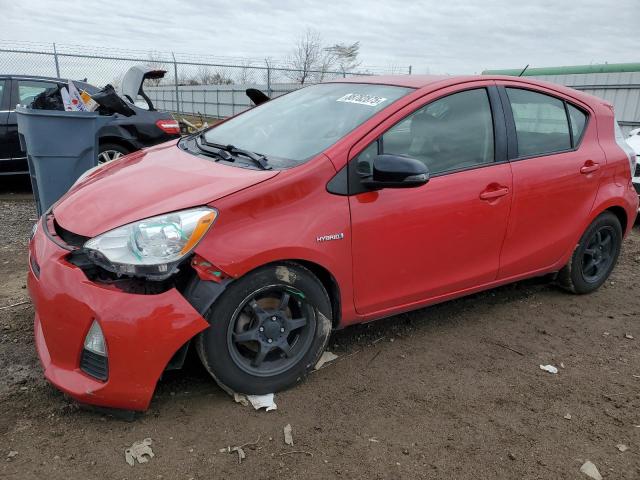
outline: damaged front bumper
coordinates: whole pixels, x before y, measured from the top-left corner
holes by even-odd
[[[28,289],[35,308],[35,343],[47,380],[61,390],[80,402],[99,406],[141,411],[148,408],[157,382],[166,366],[178,350],[195,335],[207,328],[209,324],[175,287],[156,294],[129,293],[90,281],[82,270],[68,261],[69,251],[53,241],[46,233],[47,224],[41,219],[29,247],[29,260]],[[94,320],[98,322],[104,335],[108,357],[108,378],[102,381],[83,371],[80,365],[85,336]]]

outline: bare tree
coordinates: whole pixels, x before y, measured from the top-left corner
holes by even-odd
[[[212,71],[209,67],[202,65],[204,66],[200,66],[194,77],[183,79],[184,83],[191,85],[228,85],[233,84],[233,80],[223,73],[216,71]]]
[[[252,75],[249,75],[254,71],[250,68],[252,62],[246,59],[241,61],[241,68],[238,75],[238,83],[242,85],[251,84]]]
[[[320,33],[309,28],[298,40],[288,61],[288,65],[293,71],[288,73],[289,78],[298,83],[303,84],[310,81],[322,81],[326,74],[337,69],[344,74],[348,73],[354,70],[360,65],[359,54],[360,43],[356,42],[352,44],[337,43],[329,47],[323,47]]]
[[[297,83],[304,84],[309,81],[312,75],[321,65],[323,50],[321,44],[321,38],[320,33],[309,28],[298,40],[290,57],[287,62],[292,71],[288,72],[287,76]]]
[[[360,66],[362,62],[358,59],[359,55],[360,42],[358,41],[351,44],[337,43],[332,46],[325,49],[328,55],[332,58],[332,62],[338,70],[344,74],[351,72]]]

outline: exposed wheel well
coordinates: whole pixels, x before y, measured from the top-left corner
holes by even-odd
[[[617,217],[620,222],[622,228],[623,236],[626,231],[628,223],[627,215],[625,209],[616,205],[605,210],[613,213]]]
[[[312,272],[319,280],[327,292],[331,303],[332,313],[332,324],[333,328],[338,328],[340,324],[341,318],[340,290],[336,280],[328,270],[320,265],[309,261],[297,259],[288,259],[270,263],[269,265],[277,265],[281,263],[291,263],[298,264]]]

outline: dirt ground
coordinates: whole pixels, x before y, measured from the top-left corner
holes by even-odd
[[[277,411],[265,412],[236,404],[219,389],[193,357],[185,370],[167,375],[160,381],[150,410],[132,423],[80,408],[44,381],[34,348],[32,330],[33,308],[28,304],[0,309],[0,479],[213,479],[217,478],[296,479],[356,478],[501,479],[587,479],[578,469],[588,459],[596,465],[605,479],[640,479],[640,230],[637,225],[625,244],[620,263],[604,288],[589,296],[572,296],[539,281],[522,282],[449,303],[334,333],[329,348],[340,357],[294,389],[276,395]],[[28,195],[0,194],[0,308],[25,299],[26,243],[36,213]],[[131,467],[125,463],[124,448],[149,436],[155,456],[147,463]],[[221,453],[220,449],[244,444],[247,457],[240,465],[235,454]],[[283,426],[292,424],[294,447],[283,444]],[[540,364],[564,365],[556,376],[540,370]],[[625,444],[630,449],[620,453],[617,444]]]

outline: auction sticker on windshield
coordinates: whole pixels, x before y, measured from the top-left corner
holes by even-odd
[[[352,103],[370,106],[374,107],[379,105],[388,99],[385,98],[371,95],[353,93],[349,93],[336,100],[338,102]]]

